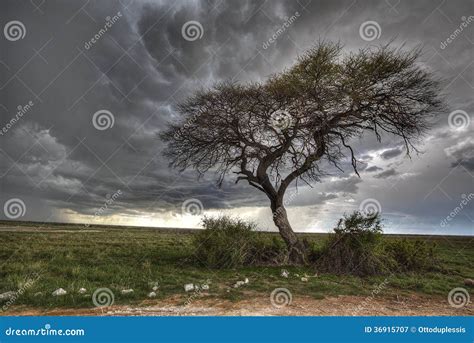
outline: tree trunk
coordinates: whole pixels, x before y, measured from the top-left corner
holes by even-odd
[[[278,204],[278,206],[272,204],[273,220],[276,226],[278,227],[280,234],[287,245],[289,253],[289,262],[296,264],[306,264],[307,260],[307,246],[300,240],[292,229],[287,217],[287,213],[283,205]]]

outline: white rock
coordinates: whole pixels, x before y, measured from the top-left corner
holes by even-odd
[[[245,282],[243,281],[238,281],[234,284],[234,288],[237,288],[245,284]]]
[[[152,287],[153,292],[154,291],[157,291],[159,288],[160,287],[156,285]]]
[[[1,293],[0,296],[0,301],[4,301],[8,300],[12,298],[16,295],[16,292],[12,291],[8,291],[4,293]]]
[[[289,272],[285,269],[284,268],[281,272],[281,276],[287,278],[288,278],[289,274]]]
[[[194,284],[190,283],[191,284],[186,284],[185,283],[184,288],[186,292],[194,290]]]
[[[122,291],[121,289],[121,294],[122,294],[124,295],[133,293],[135,291],[132,289],[123,289]]]
[[[247,284],[249,283],[249,279],[247,278],[245,278],[244,283]]]
[[[148,295],[149,298],[153,298],[156,297],[156,293],[154,292],[150,292]]]
[[[308,281],[308,278],[306,277],[301,277],[301,281],[306,282]]]
[[[62,288],[60,288],[56,290],[51,294],[54,296],[59,296],[66,295],[67,293],[67,291]]]
[[[203,284],[202,286],[201,284],[201,289],[204,290],[209,290],[209,285],[207,284]]]
[[[88,291],[84,288],[80,288],[78,291],[79,294],[84,294]]]

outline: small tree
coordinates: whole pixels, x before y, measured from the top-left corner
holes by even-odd
[[[220,83],[210,89],[198,91],[177,107],[182,117],[179,122],[171,125],[161,136],[167,144],[166,154],[170,159],[172,166],[182,170],[192,168],[201,175],[209,171],[217,172],[219,186],[230,171],[237,174],[236,183],[243,180],[266,195],[270,201],[274,222],[288,247],[292,261],[298,263],[304,261],[307,249],[291,228],[284,205],[284,195],[291,183],[298,179],[305,181],[319,180],[324,165],[331,164],[340,169],[342,159],[349,157],[354,171],[358,176],[357,163],[351,139],[372,131],[380,142],[384,132],[400,137],[404,142],[407,154],[414,149],[415,140],[427,129],[427,117],[443,109],[443,103],[439,96],[439,84],[426,69],[416,62],[420,54],[419,48],[406,52],[386,46],[374,49],[363,49],[356,53],[342,55],[342,45],[322,42],[299,58],[296,64],[288,70],[269,78],[267,82],[242,85],[234,83]]]

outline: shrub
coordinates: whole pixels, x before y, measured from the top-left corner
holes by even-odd
[[[413,271],[434,268],[436,263],[434,245],[420,240],[396,239],[398,240],[387,241],[385,244],[385,250],[388,256],[389,256],[397,263],[398,270],[403,271]]]
[[[240,219],[235,219],[223,216],[224,217],[214,218],[207,217],[203,219],[204,230],[200,231],[194,238],[194,246],[196,250],[196,255],[199,261],[210,267],[219,268],[237,267],[243,265],[248,256],[255,226],[253,223],[247,223]]]
[[[286,248],[283,241],[276,237],[272,237],[264,233],[255,232],[256,228],[256,224],[237,218],[222,216],[217,218],[207,217],[203,219],[203,223],[204,229],[197,233],[193,242],[197,259],[206,266],[213,268],[233,268],[248,265],[279,263],[286,254]]]
[[[379,214],[373,215],[366,215],[359,212],[355,212],[340,219],[332,235],[328,239],[319,253],[313,253],[313,256],[319,256],[315,262],[318,270],[338,274],[353,274],[362,276],[382,273],[386,271],[388,267],[384,257],[381,243],[382,237],[381,220]]]
[[[353,274],[361,276],[400,271],[417,271],[435,268],[436,262],[434,246],[420,240],[394,239],[388,239],[382,236],[382,231],[380,215],[365,215],[359,212],[355,212],[348,216],[346,214],[338,223],[332,234],[321,249],[313,249],[311,255],[319,270],[339,274]]]
[[[256,233],[255,232],[256,236],[250,247],[251,249],[249,254],[249,258],[246,262],[246,264],[253,265],[276,265],[281,264],[285,261],[288,256],[288,252],[287,247],[283,240],[279,237],[275,236],[271,236],[266,233]]]

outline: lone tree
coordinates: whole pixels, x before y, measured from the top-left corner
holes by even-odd
[[[331,164],[341,170],[343,160],[350,159],[354,172],[358,175],[358,166],[353,147],[353,138],[361,137],[367,132],[372,132],[381,141],[383,132],[400,137],[404,142],[407,154],[416,149],[414,144],[428,127],[427,117],[442,110],[444,106],[439,94],[439,82],[417,62],[421,49],[406,51],[385,46],[374,49],[363,49],[351,54],[342,54],[342,45],[323,41],[301,56],[291,68],[269,78],[265,83],[239,84],[229,82],[220,83],[209,89],[199,91],[177,106],[182,117],[178,123],[170,125],[161,137],[167,144],[166,155],[171,161],[171,166],[183,170],[193,168],[201,175],[210,171],[216,172],[219,186],[227,174],[237,173],[236,182],[244,181],[264,193],[269,198],[274,222],[288,247],[290,261],[297,264],[305,261],[307,248],[291,228],[284,205],[284,195],[291,183],[299,179],[305,182],[319,180],[325,166]]]

